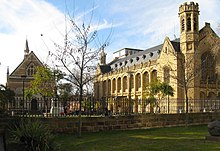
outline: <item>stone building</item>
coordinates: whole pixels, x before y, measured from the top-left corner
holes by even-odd
[[[27,101],[24,96],[24,89],[28,87],[33,79],[33,75],[35,72],[35,67],[38,66],[44,66],[43,64],[38,58],[35,54],[34,52],[29,50],[28,41],[26,40],[25,48],[24,53],[24,58],[14,71],[9,74],[9,70],[8,68],[7,75],[7,87],[8,87],[15,92],[15,102],[12,102],[14,103],[10,105],[10,108],[14,108],[19,109],[23,108],[23,104],[24,105],[24,109],[28,110],[30,109],[35,110],[39,110],[37,109],[42,108],[38,101],[37,100],[41,99],[41,96],[36,96],[35,99],[32,99],[31,102],[27,102]]]
[[[157,79],[168,84],[174,88],[174,96],[167,96],[160,101],[159,104],[161,112],[168,113],[174,113],[186,110],[185,93],[188,93],[189,105],[188,109],[194,112],[211,110],[215,107],[219,108],[219,102],[217,101],[220,97],[220,84],[216,70],[216,63],[218,58],[216,58],[212,51],[215,46],[216,42],[219,38],[217,34],[213,31],[209,23],[205,23],[205,26],[199,30],[199,7],[198,3],[191,2],[182,4],[179,8],[180,28],[180,38],[171,41],[168,37],[165,38],[163,43],[145,50],[141,50],[129,48],[125,48],[117,51],[113,54],[114,58],[110,63],[106,63],[106,55],[103,49],[100,55],[100,62],[98,65],[96,72],[97,76],[94,82],[94,90],[95,98],[104,102],[104,106],[113,112],[122,112],[126,113],[130,110],[135,113],[146,113],[150,112],[150,105],[147,101],[146,91],[150,83],[155,79]]]

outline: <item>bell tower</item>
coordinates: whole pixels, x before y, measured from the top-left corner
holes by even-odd
[[[180,25],[180,49],[182,53],[182,59],[180,59],[180,63],[182,67],[181,76],[186,78],[182,82],[184,85],[184,89],[186,89],[186,91],[182,93],[188,93],[184,96],[189,98],[189,103],[189,104],[193,104],[190,101],[201,98],[200,97],[200,82],[199,78],[200,72],[200,53],[198,49],[199,41],[199,7],[198,3],[190,2],[189,5],[186,1],[184,4],[180,5],[179,9]]]
[[[186,1],[182,6],[181,4],[179,8],[180,26],[180,46],[182,53],[186,54],[185,55],[189,53],[195,53],[197,49],[199,41],[199,7],[198,3],[190,2],[188,5]]]

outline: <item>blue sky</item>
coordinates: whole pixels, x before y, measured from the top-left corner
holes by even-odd
[[[126,47],[145,49],[162,43],[167,35],[172,40],[174,36],[179,37],[179,23],[178,12],[179,6],[185,2],[190,2],[187,0],[108,0],[0,0],[0,63],[0,83],[6,83],[6,69],[8,65],[11,73],[23,59],[25,42],[26,38],[29,40],[29,47],[39,58],[43,62],[48,62],[48,51],[54,50],[53,41],[58,43],[62,42],[65,24],[64,23],[65,13],[68,12],[79,21],[84,20],[89,20],[92,11],[94,13],[92,23],[99,31],[99,40],[103,42],[112,30],[110,44],[106,49],[108,62],[112,59],[112,54],[113,52]],[[200,29],[204,26],[205,22],[210,22],[213,29],[216,33],[220,34],[220,30],[217,30],[220,20],[219,10],[220,8],[220,0],[196,0],[193,2],[198,2],[200,7]]]

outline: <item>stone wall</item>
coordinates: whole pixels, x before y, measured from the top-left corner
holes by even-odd
[[[145,115],[139,115],[124,117],[126,116],[110,117],[83,117],[82,120],[82,132],[97,132],[102,131],[121,130],[142,129],[156,127],[182,126],[185,125],[186,114],[149,114]],[[54,132],[63,133],[61,132],[68,133],[77,133],[78,123],[78,118],[76,117],[72,117],[70,118],[42,118],[41,120]],[[189,125],[206,124],[207,124],[211,121],[216,119],[220,119],[220,112],[214,112],[212,113],[189,113]]]

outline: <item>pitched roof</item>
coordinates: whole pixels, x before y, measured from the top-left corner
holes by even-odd
[[[146,62],[150,60],[155,60],[159,57],[163,44],[161,44],[150,48],[143,51],[138,51],[140,52],[128,56],[123,58],[117,59],[112,60],[111,62],[105,65],[100,65],[100,71],[104,74],[110,72],[112,70],[118,69],[122,67],[129,66],[136,64],[138,64],[142,62]],[[180,50],[180,40],[179,38],[172,41],[171,42],[175,50],[175,51],[179,52]]]
[[[155,60],[159,57],[163,44],[161,44],[150,48],[143,51],[141,51],[132,55],[130,55],[126,57],[120,59],[116,59],[114,60],[108,64],[111,68],[111,70],[117,69],[121,67],[130,66],[136,64],[138,64],[142,62],[146,62],[150,60]],[[176,51],[180,52],[180,39],[176,39],[172,41],[171,42],[171,43]]]
[[[24,61],[25,63],[32,54],[34,57],[37,61],[38,63],[39,61],[39,64],[43,66],[43,64],[38,58],[32,50],[22,61],[17,67],[10,75],[10,76],[14,76],[13,75],[20,67],[21,69],[21,67],[24,63]]]

